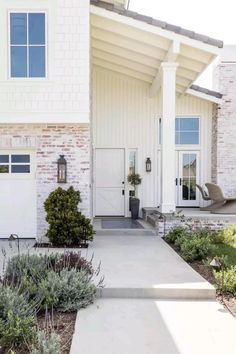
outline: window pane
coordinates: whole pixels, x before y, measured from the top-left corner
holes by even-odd
[[[14,13],[10,14],[10,32],[11,44],[27,44],[27,15],[24,13]]]
[[[0,165],[0,173],[9,173],[9,166],[7,165]]]
[[[30,161],[30,155],[12,155],[11,158],[11,162],[14,163],[29,163]]]
[[[29,25],[29,44],[45,44],[45,14],[37,13],[33,13],[35,14],[29,14],[29,19],[28,17]]]
[[[42,46],[38,47],[29,47],[29,76],[32,77],[45,77],[45,47],[40,47]]]
[[[27,49],[25,46],[21,47],[17,47],[13,46],[11,48],[11,77],[27,77]]]
[[[0,155],[0,163],[8,163],[9,161],[9,155]]]
[[[181,118],[180,121],[180,131],[198,131],[199,129],[199,119],[197,118]]]
[[[178,131],[180,130],[180,118],[176,118],[175,121],[175,130]]]
[[[11,172],[14,173],[30,173],[30,165],[12,165],[11,168]]]
[[[180,132],[179,135],[179,144],[199,144],[199,133],[197,132]]]

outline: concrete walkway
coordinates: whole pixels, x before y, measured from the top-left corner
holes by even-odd
[[[98,299],[94,304],[83,310],[78,312],[74,336],[71,349],[71,354],[200,354],[236,354],[235,334],[236,330],[236,320],[220,304],[213,300],[215,293],[215,289],[190,267],[162,240],[156,237],[148,236],[107,236],[98,236],[87,252],[88,258],[93,252],[95,266],[101,260],[101,274],[105,275],[106,288],[101,293],[102,298]]]

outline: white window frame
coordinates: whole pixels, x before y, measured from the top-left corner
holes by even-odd
[[[20,81],[24,80],[31,81],[43,81],[48,78],[48,15],[47,11],[43,10],[26,10],[21,9],[17,10],[9,10],[8,13],[8,79],[13,80]],[[40,13],[45,15],[45,67],[45,76],[43,77],[29,77],[29,46],[43,46],[41,45],[29,45],[28,42],[28,14],[38,14],[36,13]],[[11,45],[12,47],[11,40],[11,30],[10,15],[15,13],[20,13],[27,14],[27,44],[25,45],[13,45],[16,46],[26,46],[27,48],[27,76],[25,77],[12,77],[11,74]]]
[[[196,116],[190,115],[183,116],[179,115],[181,116],[177,116],[175,117],[175,121],[176,123],[176,119],[190,119],[195,118],[193,119],[198,119],[199,123],[199,129],[198,131],[199,135],[199,139],[198,144],[175,144],[176,148],[179,149],[179,147],[188,147],[190,146],[194,148],[195,147],[199,147],[201,144],[201,118],[200,116]],[[175,132],[176,134],[176,129]]]

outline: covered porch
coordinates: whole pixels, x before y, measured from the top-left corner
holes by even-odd
[[[136,192],[141,201],[141,207],[159,207],[162,213],[174,213],[177,206],[203,206],[195,187],[196,183],[203,183],[211,180],[211,124],[213,105],[220,102],[220,97],[215,93],[192,85],[204,70],[217,56],[222,46],[222,42],[122,9],[118,9],[113,5],[98,1],[92,1],[91,10],[91,34],[93,77],[92,117],[94,166],[93,173],[93,216],[129,216],[129,199],[131,187],[127,182],[127,175],[133,171],[141,175],[142,183]],[[152,163],[152,169],[148,173],[145,164],[148,157]]]

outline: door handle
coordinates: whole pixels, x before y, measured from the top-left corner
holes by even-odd
[[[180,178],[180,187],[182,184],[182,178]]]
[[[175,179],[176,187],[178,184],[178,178]]]
[[[125,195],[125,190],[123,188],[122,193],[122,195]]]

